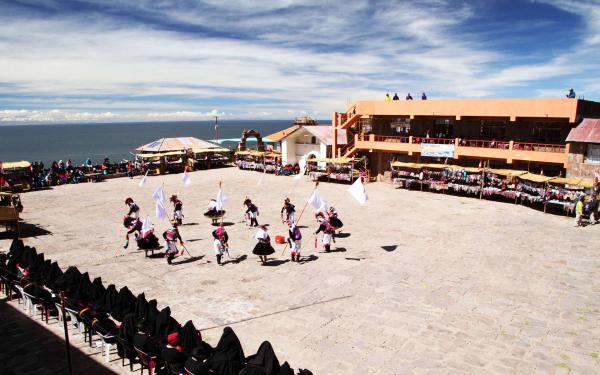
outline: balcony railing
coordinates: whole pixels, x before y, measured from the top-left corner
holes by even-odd
[[[433,138],[409,136],[390,136],[362,134],[357,134],[357,141],[396,143],[406,143],[419,144],[423,143],[434,144],[454,144],[460,147],[482,148],[491,149],[526,151],[560,153],[565,153],[566,145],[537,143],[489,140],[456,139],[454,138]]]
[[[566,149],[566,145],[548,144],[536,143],[514,142],[512,150],[534,151],[539,152],[545,152],[564,153]]]

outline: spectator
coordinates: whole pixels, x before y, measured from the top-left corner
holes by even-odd
[[[397,94],[396,92],[393,98],[394,102],[395,101],[399,100],[399,98]]]
[[[582,226],[582,222],[583,210],[584,206],[583,205],[584,196],[582,195],[577,199],[576,208],[575,206],[576,221],[576,225],[574,226],[578,227]]]
[[[386,92],[385,98],[384,96],[384,101],[391,101],[391,99],[388,92],[387,94]]]
[[[423,91],[421,99],[423,100],[427,100],[427,97],[425,93]]]
[[[406,100],[413,100],[413,98],[409,92],[406,97]]]
[[[576,96],[575,92],[573,88],[572,87],[569,91],[569,93],[565,96],[568,98],[576,98]]]

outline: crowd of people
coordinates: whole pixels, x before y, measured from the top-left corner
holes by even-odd
[[[130,235],[134,233],[138,248],[146,251],[160,248],[159,240],[154,234],[154,229],[147,218],[145,222],[140,221],[140,207],[130,198],[126,198],[125,202],[128,211],[125,215],[123,224],[127,230],[124,248],[128,248]],[[173,204],[173,215],[170,221],[171,226],[163,232],[162,236],[165,242],[164,255],[169,265],[173,265],[173,259],[188,252],[179,229],[183,222],[183,202],[175,195],[171,195],[170,200]],[[245,224],[258,229],[253,238],[256,242],[252,251],[260,260],[263,265],[267,264],[268,256],[275,252],[271,242],[269,231],[269,224],[258,224],[259,208],[248,197],[242,202],[246,209],[244,213]],[[216,199],[211,199],[208,206],[208,211],[203,214],[219,227],[212,232],[213,249],[218,265],[223,265],[222,258],[224,254],[229,254],[229,236],[224,226],[223,219],[225,212],[218,204]],[[290,199],[286,197],[280,212],[281,221],[288,226],[288,239],[280,244],[287,242],[290,248],[292,262],[301,262],[302,235],[295,216],[296,210]],[[343,224],[334,208],[325,206],[316,210],[315,218],[319,226],[315,234],[323,233],[322,244],[325,252],[331,251],[331,243],[335,241],[335,233],[342,228]]]
[[[49,168],[41,161],[36,161],[32,163],[30,170],[30,178],[32,182],[32,189],[40,189],[58,185],[71,184],[86,182],[90,175],[103,176],[122,173],[131,177],[142,170],[142,166],[139,162],[123,161],[112,164],[110,160],[107,156],[100,165],[94,165],[91,158],[87,158],[86,162],[80,165],[76,165],[69,159],[65,161],[53,161]]]
[[[390,97],[389,93],[386,93],[384,97],[384,101],[396,101],[401,100],[396,92],[393,97]],[[413,98],[411,94],[409,93],[408,92],[404,100],[413,100]],[[425,92],[423,92],[421,96],[422,101],[423,100],[427,100],[427,96]]]
[[[264,340],[255,354],[246,357],[239,339],[231,327],[225,327],[218,343],[214,347],[203,340],[201,333],[190,320],[183,325],[172,317],[168,306],[159,311],[156,299],[148,300],[143,292],[136,296],[125,286],[118,291],[113,283],[105,287],[100,276],[91,281],[88,272],[81,273],[77,267],[69,267],[64,273],[56,261],[52,262],[34,248],[25,245],[19,240],[14,240],[7,255],[0,253],[0,271],[7,296],[15,293],[19,296],[31,298],[34,304],[42,306],[47,316],[62,316],[67,320],[69,315],[85,328],[84,336],[91,342],[94,334],[101,336],[103,341],[116,346],[119,357],[128,359],[130,363],[139,362],[159,374],[222,375],[252,375],[256,374],[283,375],[295,375],[287,362],[280,364],[270,343]],[[300,369],[298,375],[313,375],[309,370]],[[63,301],[68,315],[57,309]]]

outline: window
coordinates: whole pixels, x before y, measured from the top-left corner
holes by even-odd
[[[600,144],[587,144],[586,147],[586,153],[584,162],[587,163],[596,164],[600,164]]]
[[[315,144],[317,143],[316,140],[316,136],[312,136],[311,140],[311,144]]]

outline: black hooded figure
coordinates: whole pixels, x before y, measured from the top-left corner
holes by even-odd
[[[98,300],[95,304],[99,310],[108,313],[110,313],[114,307],[117,303],[118,293],[114,284],[110,284],[106,289],[103,297]]]
[[[145,297],[145,293],[139,293],[136,299],[134,312],[137,320],[141,320],[145,319],[147,308],[148,310],[148,303]]]
[[[166,342],[166,338],[170,333],[179,332],[181,328],[180,324],[173,318],[171,316],[171,310],[168,306],[161,310],[156,319],[155,328],[153,335],[153,338],[161,343]]]
[[[278,375],[294,375],[294,371],[293,370],[290,366],[287,361],[283,363],[280,368],[279,373]]]
[[[238,375],[245,365],[245,358],[242,346],[238,338],[234,332],[230,327],[225,327],[222,335],[212,355],[207,362],[207,367],[217,375]]]
[[[11,244],[8,254],[8,257],[14,259],[20,259],[23,251],[24,249],[24,245],[22,240],[18,239],[14,239]]]
[[[22,254],[20,261],[20,266],[23,268],[34,266],[36,261],[37,261],[37,252],[35,248],[32,248],[28,246],[26,246]]]
[[[118,321],[122,321],[125,315],[130,313],[134,313],[135,309],[135,304],[136,300],[134,295],[132,293],[128,288],[129,287],[123,286],[119,292],[117,297],[116,304],[111,311],[111,316]]]
[[[147,328],[146,332],[151,335],[153,335],[155,330],[156,321],[159,313],[157,306],[157,302],[154,298],[148,302],[148,303],[146,312],[143,319],[145,323]]]
[[[179,343],[183,350],[186,355],[190,356],[193,349],[200,346],[200,339],[197,331],[192,321],[190,320],[185,323],[181,330],[179,337]]]
[[[127,358],[131,360],[135,359],[136,353],[133,347],[133,336],[137,333],[136,324],[136,319],[134,313],[128,314],[124,317],[118,332],[119,337],[123,340],[117,341],[117,347],[118,355],[122,358]]]
[[[52,262],[50,266],[50,270],[45,274],[44,282],[45,286],[46,286],[52,290],[54,290],[54,284],[57,279],[61,276],[63,275],[63,273],[58,264],[55,260],[54,262]]]
[[[278,375],[280,370],[280,365],[278,360],[271,345],[268,341],[264,341],[260,346],[256,354],[248,357],[246,367],[238,375]]]
[[[80,271],[75,267],[71,265],[64,273],[64,274],[55,281],[55,291],[57,292],[64,291],[68,297],[71,297],[77,287],[78,287],[81,276]]]
[[[104,296],[106,289],[103,284],[102,281],[101,277],[97,277],[93,280],[92,284],[89,297],[89,301],[96,301]]]
[[[90,280],[88,272],[84,272],[81,276],[79,280],[79,284],[72,295],[72,298],[78,301],[86,302],[90,300],[90,296],[92,287],[92,284]]]

